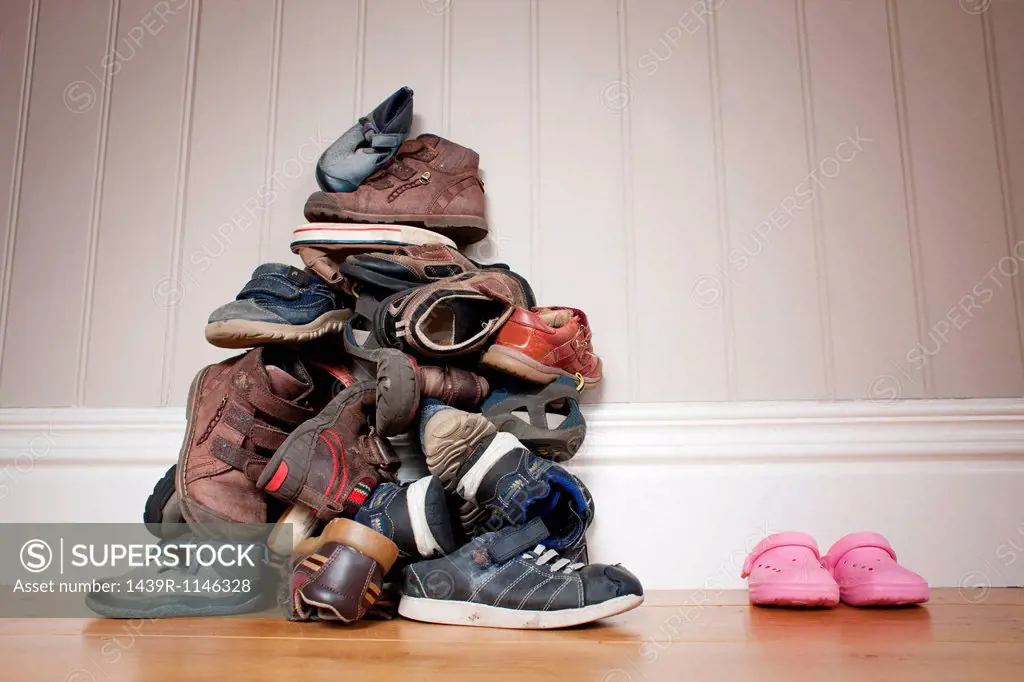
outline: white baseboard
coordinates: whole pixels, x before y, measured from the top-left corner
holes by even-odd
[[[746,551],[768,532],[791,529],[811,532],[825,551],[830,543],[851,530],[876,530],[889,536],[903,562],[940,587],[962,584],[1024,585],[1024,400],[1019,399],[902,401],[889,405],[856,402],[818,403],[615,404],[587,406],[588,439],[570,467],[592,488],[598,515],[591,533],[592,559],[626,564],[651,588],[742,587],[738,572]],[[176,457],[185,425],[182,409],[0,409],[0,522],[136,521],[152,485]]]

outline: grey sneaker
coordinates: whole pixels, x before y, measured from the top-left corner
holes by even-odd
[[[549,533],[540,518],[526,525],[486,534],[475,539],[451,555],[414,564],[406,568],[399,614],[410,619],[434,623],[518,629],[550,629],[584,624],[626,612],[640,605],[645,600],[642,585],[634,575],[621,566],[572,562],[544,545]]]
[[[247,554],[254,564],[229,567],[218,565],[203,566],[198,560],[172,568],[162,568],[154,565],[138,568],[115,579],[119,586],[116,592],[91,592],[86,598],[86,605],[97,614],[109,618],[160,618],[228,616],[257,612],[275,605],[276,587],[272,572],[267,570],[265,562],[267,555],[264,545],[261,555],[256,555],[261,546],[255,545]],[[180,557],[196,557],[197,540],[193,538],[178,539],[164,543],[165,553],[168,545],[181,547]],[[218,549],[225,545],[238,544],[220,541],[202,540],[200,544]],[[187,552],[185,546],[190,544],[192,552]]]

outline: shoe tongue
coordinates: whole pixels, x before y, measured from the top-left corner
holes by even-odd
[[[309,387],[303,382],[289,374],[284,370],[275,366],[267,366],[267,373],[268,381],[271,391],[278,396],[290,400],[296,399],[303,395]]]

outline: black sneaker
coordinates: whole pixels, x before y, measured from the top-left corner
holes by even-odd
[[[565,553],[578,549],[585,541],[585,533],[594,517],[594,503],[589,491],[580,480],[560,466],[535,456],[510,432],[494,432],[494,428],[483,415],[462,411],[428,400],[422,409],[421,438],[429,470],[439,477],[446,490],[456,494],[467,502],[459,510],[461,524],[470,536],[498,530],[507,526],[522,526],[535,517],[543,520],[549,532],[548,546]]]
[[[399,548],[399,557],[418,559],[448,554],[456,548],[451,522],[444,490],[439,480],[431,475],[404,486],[387,482],[379,484],[355,516],[355,520],[371,528],[393,541]]]
[[[415,620],[435,623],[519,629],[547,629],[574,626],[623,613],[639,606],[644,600],[643,588],[635,576],[622,566],[571,562],[546,546],[548,533],[541,519],[533,519],[529,524],[479,536],[450,556],[412,564],[405,569],[402,597],[398,609],[400,615]]]

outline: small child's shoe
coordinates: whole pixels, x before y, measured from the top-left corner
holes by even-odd
[[[844,603],[855,606],[890,606],[916,604],[929,601],[929,590],[927,582],[919,575],[899,565],[894,551],[884,536],[873,532],[856,532],[843,537],[834,544],[822,560],[823,565],[829,570],[840,588],[840,598]]]
[[[817,545],[813,538],[802,532],[784,532],[770,535],[759,543],[747,558],[741,576],[749,579],[749,594],[751,603],[758,605],[768,605],[814,607],[830,607],[838,604],[840,593],[839,587],[832,575],[821,564]]]

